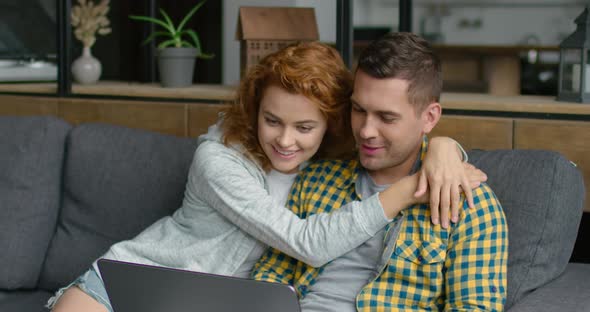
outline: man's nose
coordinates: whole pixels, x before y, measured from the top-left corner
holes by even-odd
[[[359,133],[361,138],[364,139],[369,139],[373,138],[377,136],[377,129],[374,120],[372,119],[374,118],[366,117],[363,122]]]

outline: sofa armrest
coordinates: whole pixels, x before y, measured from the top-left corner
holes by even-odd
[[[556,279],[545,285],[526,295],[509,309],[508,312],[552,312],[556,311],[565,312],[569,312],[590,311],[590,271],[590,264],[580,263],[569,263],[564,273]]]
[[[37,285],[48,248],[55,229],[60,207],[60,201],[65,142],[71,127],[67,122],[52,116],[0,116],[0,290],[34,289]],[[1,308],[0,311],[10,311]]]
[[[469,157],[473,164],[488,174],[487,184],[491,187],[501,203],[508,223],[509,235],[508,273],[506,310],[528,294],[561,276],[567,267],[576,239],[584,205],[585,188],[581,171],[562,155],[556,152],[539,150],[520,150],[470,151]]]

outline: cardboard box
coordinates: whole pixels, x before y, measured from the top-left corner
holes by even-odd
[[[278,7],[240,7],[236,33],[236,39],[240,41],[240,71],[242,76],[247,69],[258,62],[265,56],[297,41],[310,41],[319,40],[319,35],[314,8]]]

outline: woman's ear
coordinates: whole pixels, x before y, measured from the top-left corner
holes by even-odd
[[[442,113],[442,109],[441,105],[437,102],[433,102],[426,107],[422,112],[421,116],[423,123],[423,134],[429,134],[436,125],[440,119]]]

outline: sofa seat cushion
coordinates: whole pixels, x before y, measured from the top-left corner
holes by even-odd
[[[470,151],[469,156],[471,162],[488,174],[488,183],[496,194],[505,211],[509,232],[509,248],[507,297],[506,308],[510,307],[527,294],[555,279],[563,273],[567,265],[575,243],[584,205],[585,190],[581,172],[569,161],[557,152],[533,150],[499,150],[486,152],[480,151]]]
[[[4,291],[0,291],[0,311],[36,312],[48,312],[48,310],[45,306],[49,298],[53,296],[53,292],[38,290],[40,291],[26,291],[12,291],[8,292]]]
[[[54,231],[60,203],[61,176],[65,141],[70,125],[63,121],[54,117],[16,117],[0,116],[0,232],[2,237],[0,241],[0,289],[34,288],[36,286],[48,246]]]
[[[47,304],[47,300],[53,296],[53,292],[38,290],[24,290],[20,291],[9,291],[11,292],[0,291],[0,311],[36,312],[49,312],[45,306]]]
[[[57,230],[50,246],[39,284],[43,289],[52,290],[68,284],[84,271],[113,244],[119,241],[131,238],[160,218],[171,213],[181,206],[189,168],[198,140],[191,138],[182,138],[146,131],[105,124],[83,124],[73,129],[68,137],[64,169],[64,189],[62,210],[59,217]]]
[[[590,264],[574,263],[570,263],[563,274],[556,279],[529,294],[507,311],[510,312],[548,312],[563,311],[567,312],[572,311],[590,311]]]

